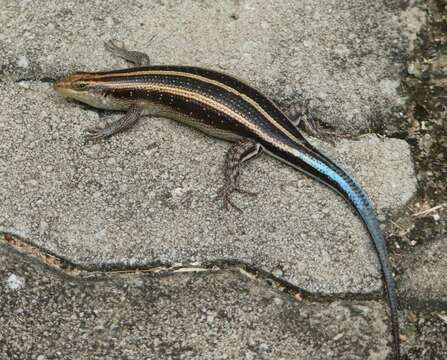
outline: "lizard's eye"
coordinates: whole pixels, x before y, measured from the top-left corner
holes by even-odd
[[[77,90],[86,90],[88,86],[88,85],[89,84],[85,83],[78,82],[74,84],[74,88]]]

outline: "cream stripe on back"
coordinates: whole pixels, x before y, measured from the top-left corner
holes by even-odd
[[[125,89],[129,90],[136,87],[146,89],[149,91],[162,91],[174,95],[181,96],[187,99],[195,100],[206,105],[210,106],[232,118],[236,119],[241,124],[250,129],[261,138],[265,138],[268,133],[254,123],[224,104],[207,96],[189,90],[162,84],[139,84],[131,83],[127,84],[115,84],[113,88]],[[284,144],[278,143],[278,147],[286,150],[289,148]]]

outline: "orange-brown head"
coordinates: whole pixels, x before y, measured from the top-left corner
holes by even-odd
[[[64,97],[76,100],[97,108],[111,110],[123,110],[128,108],[129,104],[127,101],[114,98],[114,96],[110,94],[111,85],[101,79],[96,73],[79,72],[67,76],[60,80],[56,81],[53,85],[54,90]]]
[[[69,75],[62,79],[57,81],[53,84],[53,88],[60,94],[65,97],[72,97],[76,96],[79,92],[83,92],[87,90],[89,86],[93,85],[91,80],[92,80],[92,73],[86,73],[80,72],[82,73],[76,73]]]

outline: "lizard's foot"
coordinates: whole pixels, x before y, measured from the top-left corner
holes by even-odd
[[[253,197],[256,197],[258,194],[254,192],[249,191],[239,188],[241,187],[236,187],[229,185],[224,185],[218,192],[218,196],[217,194],[216,200],[218,200],[222,199],[226,210],[229,210],[230,206],[236,210],[241,213],[244,212],[232,201],[231,197],[235,192]]]

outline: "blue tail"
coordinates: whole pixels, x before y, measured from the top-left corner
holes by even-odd
[[[344,170],[333,161],[327,157],[301,137],[298,142],[293,141],[289,138],[284,137],[281,142],[281,146],[276,146],[267,142],[261,143],[263,147],[267,152],[301,171],[306,173],[338,192],[352,205],[362,220],[366,227],[374,244],[380,262],[385,284],[386,285],[391,321],[394,346],[394,360],[400,360],[400,354],[399,327],[398,316],[398,310],[395,281],[394,280],[386,246],[375,212],[367,195],[360,185]]]

